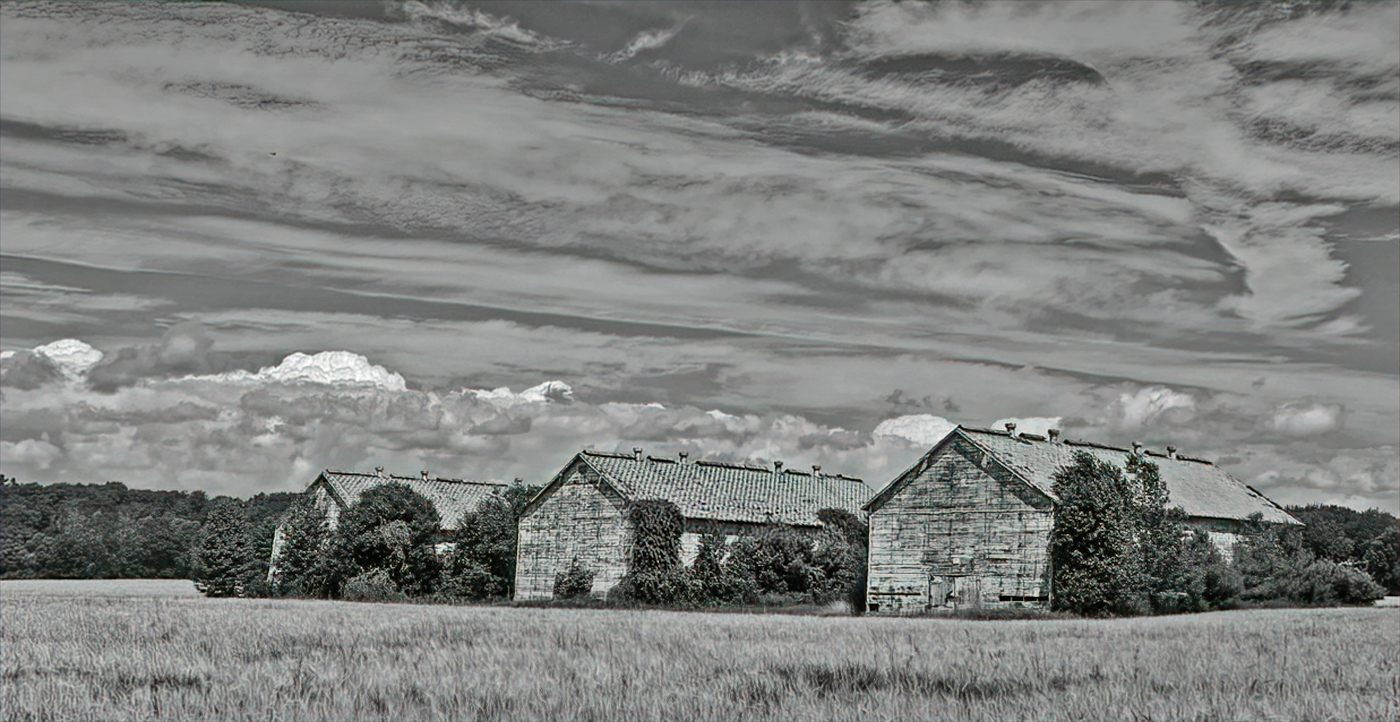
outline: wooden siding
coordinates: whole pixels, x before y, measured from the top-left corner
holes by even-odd
[[[956,592],[957,605],[984,606],[1042,605],[1048,593],[1047,571],[1049,537],[1053,520],[1049,499],[1013,476],[971,443],[958,439],[949,444],[870,515],[868,598],[872,611],[881,614],[919,613],[951,603],[946,593]],[[930,602],[930,589],[941,598]]]
[[[603,596],[616,585],[626,571],[629,536],[625,516],[626,503],[584,464],[575,464],[566,474],[561,484],[550,491],[525,514],[519,525],[515,595],[516,601],[552,599],[555,575],[566,569],[575,557],[595,574],[592,592],[593,596]]]

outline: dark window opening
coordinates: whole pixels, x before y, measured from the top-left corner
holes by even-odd
[[[1048,596],[1012,595],[1000,595],[999,601],[1004,602],[1048,602]]]

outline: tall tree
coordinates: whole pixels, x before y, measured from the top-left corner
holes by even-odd
[[[1054,525],[1051,537],[1054,602],[1056,608],[1086,615],[1139,614],[1148,611],[1141,545],[1138,540],[1140,525],[1138,490],[1117,465],[1099,460],[1087,452],[1075,452],[1072,464],[1057,470],[1053,478],[1053,489],[1059,501],[1054,510]]]
[[[340,573],[332,574],[327,586],[332,595],[339,592],[339,583],[352,576],[378,569],[384,570],[400,592],[413,596],[427,595],[434,591],[440,575],[440,564],[434,546],[440,530],[440,518],[432,503],[406,485],[399,483],[388,483],[365,491],[356,502],[342,513],[329,551],[331,562],[341,564]]]
[[[248,541],[246,536],[247,518],[241,505],[237,501],[229,500],[215,504],[201,533],[194,572],[194,580],[198,589],[207,596],[221,597],[236,596],[250,575]]]
[[[313,498],[304,498],[288,509],[281,525],[282,541],[278,554],[273,582],[276,593],[291,596],[325,597],[329,595],[328,582],[329,573],[325,551],[330,535],[324,508],[318,507]]]

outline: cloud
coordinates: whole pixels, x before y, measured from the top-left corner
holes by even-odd
[[[87,372],[87,379],[95,390],[109,392],[134,384],[145,378],[162,378],[207,372],[210,366],[207,354],[213,342],[198,321],[186,321],[171,326],[163,335],[160,343],[126,347],[106,357]]]
[[[373,387],[389,391],[403,391],[406,387],[406,382],[400,374],[389,371],[382,366],[372,364],[364,356],[346,351],[325,351],[310,355],[299,352],[288,355],[276,366],[265,367],[254,373],[239,370],[218,375],[208,380],[224,383],[249,384],[267,383]]]
[[[1134,393],[1123,393],[1110,408],[1124,428],[1133,429],[1156,425],[1160,423],[1175,424],[1183,424],[1193,418],[1193,410],[1196,406],[1196,400],[1189,394],[1177,392],[1165,387],[1146,387]]]
[[[16,351],[6,350],[0,361],[0,386],[11,387],[22,389],[32,389],[64,379],[64,373],[46,356],[28,351]]]
[[[76,339],[63,339],[36,347],[31,352],[36,356],[43,357],[51,363],[68,379],[76,380],[82,377],[102,361],[104,354],[86,343]]]
[[[522,404],[557,402],[570,403],[573,399],[573,390],[567,383],[555,380],[542,383],[516,394],[507,387],[501,387],[493,390],[479,389],[468,389],[467,393],[498,408],[508,408]]]
[[[1337,405],[1310,404],[1304,403],[1290,403],[1279,407],[1266,424],[1270,429],[1289,436],[1304,437],[1327,433],[1339,428],[1343,408]]]
[[[880,422],[873,431],[874,436],[898,438],[910,441],[922,446],[931,446],[939,441],[958,425],[942,417],[926,414],[902,416]]]

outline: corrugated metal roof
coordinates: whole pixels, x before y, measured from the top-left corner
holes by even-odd
[[[1160,476],[1170,493],[1169,506],[1180,506],[1189,516],[1233,520],[1242,520],[1257,512],[1268,522],[1291,524],[1300,523],[1275,503],[1207,461],[1181,456],[1173,459],[1163,454],[1147,452],[1151,461],[1157,464]],[[1069,440],[1059,443],[1048,441],[1042,437],[1022,435],[1014,438],[1007,431],[959,427],[954,431],[989,453],[998,461],[1054,500],[1053,476],[1059,468],[1072,464],[1075,452],[1084,451],[1103,461],[1122,468],[1129,450],[1095,443]]]
[[[348,505],[356,503],[362,493],[374,487],[393,482],[404,484],[433,503],[441,519],[441,525],[444,530],[455,530],[464,513],[473,511],[481,500],[494,493],[499,493],[507,486],[503,483],[496,482],[438,478],[425,479],[417,477],[341,471],[326,469],[318,478],[326,481],[335,493]]]
[[[860,508],[870,497],[871,490],[858,479],[838,474],[813,474],[791,470],[776,471],[771,468],[708,461],[682,462],[672,459],[645,457],[640,460],[632,456],[584,450],[579,457],[631,501],[654,499],[671,501],[686,518],[736,522],[766,523],[770,522],[811,526],[819,524],[816,512],[828,508],[839,508],[860,516]]]

